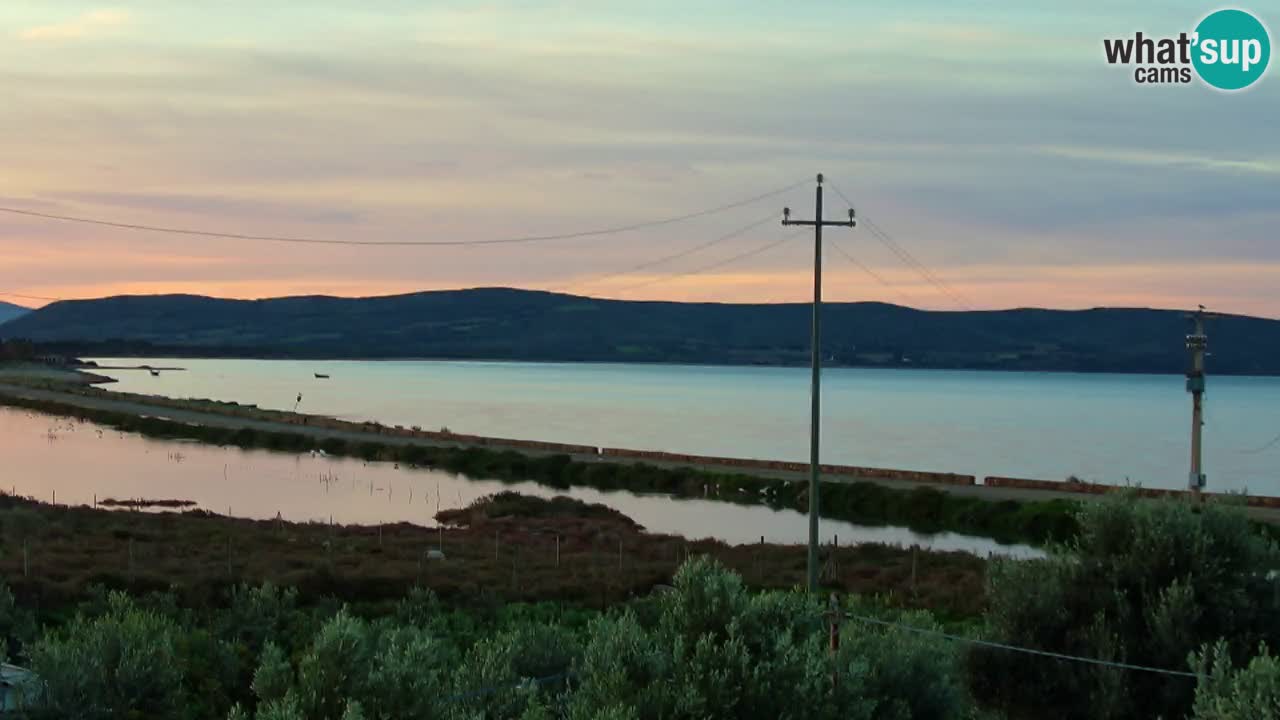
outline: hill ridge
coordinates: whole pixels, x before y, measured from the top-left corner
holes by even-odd
[[[8,302],[0,301],[0,324],[4,323],[31,312],[31,309],[23,306]]]
[[[353,358],[420,358],[796,365],[809,361],[809,303],[696,303],[603,299],[539,290],[483,287],[355,298],[317,295],[237,300],[186,294],[125,296],[57,302],[0,326],[0,337],[25,338],[98,354],[167,354]],[[824,303],[824,354],[835,365],[993,369],[1181,373],[1185,368],[1184,337],[1189,327],[1183,311],[1148,308],[925,310],[876,301]],[[1280,320],[1227,314],[1210,322],[1212,373],[1280,374]]]

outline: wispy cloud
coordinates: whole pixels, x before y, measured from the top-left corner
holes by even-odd
[[[1275,158],[1257,157],[1249,159],[1233,159],[1206,156],[1202,154],[1186,152],[1152,151],[1135,148],[1108,148],[1050,145],[1041,145],[1033,148],[1035,152],[1068,158],[1124,164],[1173,168],[1187,168],[1213,171],[1270,174],[1280,174],[1280,161]]]
[[[1195,87],[1141,87],[1102,60],[1101,39],[1138,28],[1177,33],[1204,11],[1190,0],[1148,5],[1082,0],[1067,15],[1013,0],[961,4],[924,0],[914,16],[872,3],[827,3],[819,16],[792,13],[776,3],[706,0],[693,13],[682,0],[463,1],[329,0],[299,12],[286,0],[198,3],[115,0],[0,0],[0,81],[0,126],[23,142],[0,143],[0,203],[140,223],[263,234],[362,239],[487,239],[608,226],[698,210],[822,172],[929,268],[978,305],[1193,304],[1278,315],[1280,140],[1273,128],[1280,95],[1266,89],[1230,97]],[[47,296],[177,290],[246,296],[314,292],[360,294],[467,285],[558,285],[631,267],[712,239],[774,208],[810,206],[808,186],[748,208],[611,238],[494,249],[301,247],[195,239],[0,216],[0,258],[49,247],[88,259],[30,252],[20,268],[0,263],[0,288]],[[704,300],[802,300],[812,291],[805,245],[800,243],[702,274],[680,276],[621,292],[648,277],[631,274],[584,287],[629,297]],[[881,299],[940,307],[953,305],[866,232],[832,237],[894,286],[890,290],[833,257],[831,293],[836,299]],[[688,270],[751,247],[764,236],[670,264],[663,271]]]
[[[71,19],[61,22],[30,27],[19,31],[18,36],[24,40],[37,41],[52,41],[77,39],[92,35],[105,30],[118,27],[127,23],[131,17],[127,11],[112,9],[102,9],[83,13]]]

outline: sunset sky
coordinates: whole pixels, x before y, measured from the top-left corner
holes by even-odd
[[[972,3],[770,2],[689,0],[433,2],[418,0],[225,0],[221,2],[6,0],[0,5],[0,206],[126,222],[240,233],[359,240],[479,240],[607,227],[700,211],[825,174],[869,217],[952,288],[959,301],[929,284],[864,229],[827,231],[830,239],[888,281],[888,288],[831,251],[826,295],[832,300],[881,300],[931,308],[1194,306],[1280,318],[1280,76],[1275,68],[1253,90],[1225,95],[1199,85],[1138,87],[1129,70],[1104,63],[1102,38],[1185,32],[1215,6],[1186,2]],[[634,299],[801,302],[810,294],[811,244],[801,238],[719,269],[672,278],[785,236],[778,222],[640,272],[605,276],[702,243],[790,207],[802,218],[812,215],[812,183],[779,196],[695,220],[627,233],[532,244],[467,247],[328,247],[140,233],[0,214],[0,291],[35,297],[79,298],[125,293],[183,292],[235,297],[299,294],[372,295],[428,289],[504,285]],[[829,192],[829,216],[843,216],[846,204]]]

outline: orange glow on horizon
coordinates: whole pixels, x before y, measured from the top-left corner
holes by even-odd
[[[874,301],[932,310],[991,310],[1030,306],[1057,309],[1112,307],[1187,308],[1201,302],[1221,312],[1276,317],[1270,303],[1255,299],[1257,290],[1272,287],[1280,276],[1280,265],[1225,263],[1213,265],[1122,266],[966,267],[939,273],[964,305],[907,270],[878,270],[889,288],[855,270],[837,267],[824,272],[824,300],[832,302]],[[478,287],[514,287],[612,299],[645,301],[752,303],[782,303],[809,302],[812,290],[812,275],[804,270],[723,273],[672,278],[632,274],[594,283],[569,279],[557,282],[525,283],[481,280],[444,284],[352,280],[348,278],[312,278],[278,281],[161,281],[13,287],[4,291],[31,296],[84,299],[121,295],[191,294],[238,299],[253,299],[305,295],[361,297]],[[1239,295],[1225,293],[1188,295],[1183,288],[1198,286],[1232,287]],[[49,303],[2,295],[7,301],[38,308]],[[1025,302],[1030,296],[1038,299],[1033,305]],[[630,289],[651,279],[654,283]]]

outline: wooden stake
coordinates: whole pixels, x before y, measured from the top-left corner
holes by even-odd
[[[911,590],[914,597],[917,593],[917,554],[918,547],[913,545],[912,547],[911,566]]]

